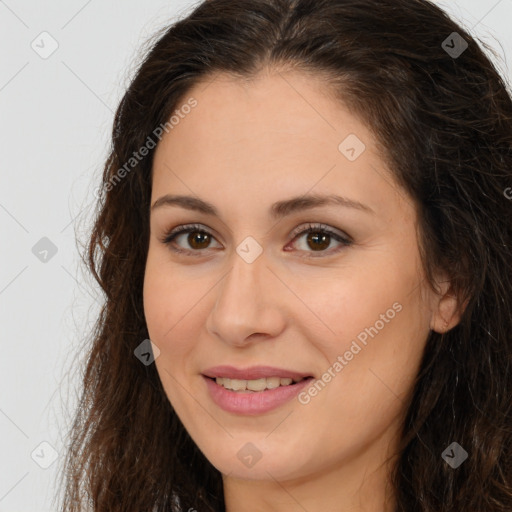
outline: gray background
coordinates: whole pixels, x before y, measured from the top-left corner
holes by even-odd
[[[2,239],[0,278],[1,353],[0,358],[0,512],[42,512],[51,510],[68,428],[79,391],[78,386],[84,356],[80,350],[98,312],[101,295],[94,282],[84,271],[78,255],[79,243],[85,243],[92,219],[93,192],[98,185],[103,162],[107,154],[113,113],[137,65],[142,45],[156,30],[189,12],[196,3],[188,1],[82,0],[62,1],[0,0],[0,107],[1,119],[0,224]],[[512,0],[448,0],[438,3],[475,35],[490,44],[500,56],[496,64],[508,81],[512,82],[511,62],[512,54]],[[53,44],[59,46],[49,57]]]

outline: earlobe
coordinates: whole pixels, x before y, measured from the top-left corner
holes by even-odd
[[[436,310],[433,312],[430,324],[430,329],[439,333],[445,333],[454,327],[459,323],[461,316],[460,312],[458,310],[458,303],[457,299],[454,295],[446,294],[438,302]]]
[[[439,281],[439,292],[434,297],[434,303],[432,309],[432,314],[430,324],[430,329],[441,334],[449,331],[459,323],[463,312],[467,304],[467,302],[461,307],[456,293],[454,293],[448,276],[445,273]]]

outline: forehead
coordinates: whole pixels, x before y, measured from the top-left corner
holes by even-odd
[[[361,120],[349,112],[341,102],[335,101],[322,82],[309,76],[294,72],[275,72],[246,81],[223,75],[198,83],[184,95],[176,110],[193,99],[197,105],[180,116],[178,121],[162,139],[157,148],[153,164],[153,196],[176,191],[209,197],[212,202],[239,197],[258,196],[278,200],[284,195],[303,195],[314,188],[314,192],[347,195],[351,192],[354,200],[361,200],[362,191],[377,202],[386,192],[383,188],[384,182],[390,182],[370,131]],[[362,152],[356,160],[350,161],[340,148],[347,141],[359,144],[355,149]]]
[[[174,161],[194,161],[196,165],[207,164],[226,168],[239,157],[246,157],[245,169],[260,168],[263,159],[280,161],[314,157],[320,164],[323,159],[333,160],[339,156],[339,143],[350,133],[356,133],[369,150],[372,145],[371,136],[365,125],[330,97],[321,82],[303,74],[277,72],[259,76],[250,81],[237,79],[224,75],[217,75],[213,80],[200,82],[187,92],[176,107],[176,112],[193,97],[197,105],[179,116],[179,120],[159,143],[155,157],[156,163],[172,153]]]

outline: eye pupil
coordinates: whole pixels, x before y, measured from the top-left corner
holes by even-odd
[[[198,249],[206,248],[208,246],[209,240],[209,236],[207,233],[195,231],[196,232],[190,232],[189,234],[188,241],[191,247]],[[197,246],[195,242],[199,239],[198,245]],[[201,243],[201,239],[203,239],[202,241]]]
[[[326,234],[314,233],[309,233],[307,239],[308,243],[312,241],[313,241],[314,246],[312,248],[315,250],[322,250],[328,247],[329,245],[330,239],[330,235]],[[319,241],[322,241],[321,245],[317,245]],[[327,239],[327,242],[324,241]]]

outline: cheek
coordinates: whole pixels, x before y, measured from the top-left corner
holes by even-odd
[[[146,265],[143,290],[143,297],[144,313],[150,338],[161,350],[165,350],[165,346],[177,331],[180,324],[179,320],[186,315],[186,310],[191,308],[187,305],[190,301],[191,288],[184,283],[180,283],[175,272],[164,270],[169,267],[156,255],[150,251]]]
[[[408,268],[388,261],[386,265],[366,266],[363,271],[355,267],[349,271],[345,268],[341,278],[316,282],[314,287],[308,286],[306,280],[302,281],[303,288],[295,288],[298,296],[307,297],[307,305],[315,314],[309,313],[300,320],[300,326],[305,338],[314,343],[316,350],[321,353],[324,367],[316,367],[317,371],[338,375],[343,374],[343,378],[332,379],[335,383],[330,387],[337,392],[344,390],[357,390],[359,397],[365,396],[367,401],[379,404],[383,394],[393,398],[393,393],[405,393],[409,388],[418,369],[428,333],[428,312],[421,300],[420,279],[413,264]],[[353,402],[355,410],[360,406]],[[324,374],[327,381],[330,377]]]
[[[174,374],[182,374],[188,371],[195,373],[195,368],[189,367],[195,359],[187,356],[195,350],[200,331],[204,327],[206,320],[205,306],[208,301],[208,291],[215,285],[215,279],[210,283],[207,278],[194,276],[184,268],[179,268],[169,263],[164,251],[157,251],[153,254],[149,253],[145,272],[143,292],[144,313],[150,339],[160,348],[161,355],[157,360],[157,366],[164,367]]]
[[[197,337],[190,330],[191,315],[198,315],[193,306],[198,302],[196,293],[192,293],[193,286],[187,286],[187,282],[180,282],[175,277],[180,273],[165,271],[167,266],[149,254],[145,272],[143,295],[144,312],[150,340],[160,349],[160,355],[155,360],[156,369],[168,399],[183,422],[183,411],[187,411],[191,405],[183,391],[184,376],[194,371],[188,366],[193,361],[193,357],[188,357],[194,348],[194,344],[189,341]]]
[[[324,365],[317,368],[321,374],[316,382],[301,397],[304,436],[310,431],[321,431],[332,443],[327,447],[321,443],[317,448],[326,452],[322,455],[327,459],[334,453],[349,453],[360,448],[361,443],[377,438],[405,411],[406,398],[412,387],[420,364],[424,345],[428,332],[428,326],[420,308],[419,291],[413,294],[407,278],[402,281],[385,279],[375,280],[370,284],[366,275],[366,287],[355,277],[335,286],[325,287],[327,298],[318,293],[311,297],[322,319],[335,333],[330,332],[321,322],[315,320],[306,335],[323,357]],[[308,323],[304,319],[302,327]],[[284,436],[282,442],[287,443]],[[340,431],[345,433],[340,437]]]
[[[300,300],[295,302],[296,313],[302,312],[294,316],[303,328],[310,329],[308,337],[311,340],[318,340],[324,348],[332,347],[342,349],[345,342],[349,342],[359,334],[376,324],[379,331],[384,330],[398,315],[396,310],[405,305],[404,300],[409,301],[412,295],[407,296],[413,287],[413,280],[418,277],[385,271],[388,265],[361,265],[361,267],[352,266],[343,268],[334,275],[320,279],[318,275],[296,280],[294,284],[294,292]],[[380,318],[384,314],[384,321]]]

